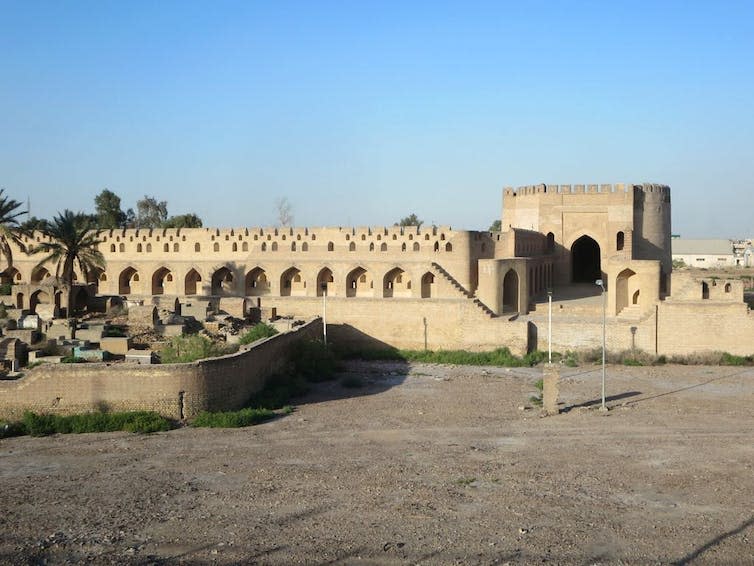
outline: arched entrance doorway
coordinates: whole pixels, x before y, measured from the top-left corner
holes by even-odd
[[[135,292],[135,288],[139,281],[139,276],[136,270],[130,267],[124,269],[119,276],[119,295],[128,295]]]
[[[198,294],[198,289],[201,288],[197,285],[202,281],[200,274],[192,267],[185,277],[184,285],[184,289],[185,295],[194,295]]]
[[[633,281],[630,280],[636,273],[632,270],[627,268],[620,272],[616,280],[616,314],[620,314],[621,311],[629,305],[629,297],[633,298],[635,289],[633,287]],[[638,295],[636,295],[636,299],[638,300]]]
[[[245,280],[245,294],[248,296],[262,296],[270,293],[270,285],[266,273],[262,268],[256,267],[247,273]]]
[[[511,269],[506,273],[503,282],[503,313],[508,312],[518,312],[519,308],[519,277],[515,270]]]
[[[296,267],[291,267],[281,275],[280,284],[280,296],[304,296],[306,293],[306,284],[300,271]]]
[[[223,267],[214,272],[211,281],[211,295],[224,295],[232,293],[233,287],[233,274],[228,268]]]
[[[332,271],[328,268],[323,268],[319,273],[317,279],[317,296],[322,296],[326,292],[328,296],[335,296],[334,281],[334,277]]]
[[[601,264],[601,257],[599,244],[595,240],[590,237],[585,235],[576,240],[571,248],[572,266],[572,282],[577,283],[581,282],[588,283],[593,283],[598,279],[602,279]]]

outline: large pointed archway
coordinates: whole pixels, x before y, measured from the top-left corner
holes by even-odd
[[[593,283],[598,279],[602,279],[601,261],[601,257],[599,244],[589,236],[584,235],[575,241],[571,248],[572,272],[572,281],[575,283]]]
[[[518,312],[519,308],[519,278],[517,273],[514,269],[510,269],[505,275],[503,281],[503,292],[502,311],[503,313]]]

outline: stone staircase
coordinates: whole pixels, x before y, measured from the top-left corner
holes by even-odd
[[[492,310],[483,303],[464,287],[449,273],[440,265],[436,262],[432,262],[433,271],[447,282],[459,293],[467,299],[472,301],[487,317],[492,318],[497,316]]]

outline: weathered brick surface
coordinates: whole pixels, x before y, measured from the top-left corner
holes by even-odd
[[[19,418],[25,410],[52,413],[69,414],[102,409],[115,411],[134,410],[153,410],[172,418],[191,418],[204,410],[232,410],[242,407],[252,394],[260,390],[270,376],[283,369],[288,360],[290,349],[297,340],[321,335],[321,321],[316,320],[287,333],[277,335],[232,355],[189,363],[144,366],[133,364],[47,364],[27,371],[25,377],[12,381],[0,381],[0,418],[11,419]]]

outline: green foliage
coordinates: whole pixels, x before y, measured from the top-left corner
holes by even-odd
[[[249,344],[263,338],[266,338],[278,334],[277,329],[270,325],[265,323],[259,323],[253,327],[239,338],[239,343],[243,345]]]
[[[364,386],[364,383],[361,377],[351,375],[343,378],[340,381],[341,386],[345,388],[360,388]]]
[[[528,352],[523,358],[524,365],[532,367],[541,363],[547,359],[547,353],[539,350],[533,350],[535,351]]]
[[[265,387],[247,402],[247,406],[253,408],[279,409],[285,407],[291,398],[301,396],[308,392],[309,388],[306,381],[302,376],[282,375],[277,375],[269,378]]]
[[[123,431],[145,433],[170,430],[173,426],[172,422],[155,412],[145,411],[123,412],[116,413],[98,412],[85,413],[65,416],[61,415],[39,414],[28,411],[23,416],[22,424],[26,432],[33,436],[42,436],[56,434]]]
[[[719,363],[720,365],[729,366],[749,366],[754,365],[754,356],[740,356],[734,355],[724,352],[721,356]]]
[[[33,369],[40,366],[44,364],[45,362],[38,360],[28,364],[26,368],[28,370]]]
[[[200,217],[193,213],[188,213],[186,214],[172,216],[162,223],[162,228],[202,228],[203,223]]]
[[[296,373],[304,377],[311,382],[319,382],[328,380],[333,378],[337,365],[335,356],[331,350],[320,341],[316,340],[300,340],[294,345],[292,353],[292,360]]]
[[[5,296],[11,295],[12,293],[12,288],[13,284],[11,282],[7,283],[0,284],[0,295]]]
[[[492,232],[496,232],[501,231],[502,227],[502,225],[501,220],[498,219],[493,222],[490,226],[488,230],[488,231]]]
[[[416,214],[413,213],[408,216],[403,218],[397,223],[395,225],[403,227],[413,226],[420,227],[423,223],[423,221],[419,219]]]
[[[685,263],[682,259],[673,259],[672,262],[672,267],[675,269],[679,269],[687,267]]]
[[[103,335],[106,337],[126,337],[127,335],[125,328],[118,326],[107,326],[104,331]]]
[[[86,363],[87,361],[86,359],[81,357],[70,355],[61,358],[61,363]]]
[[[8,314],[7,312],[7,308],[4,303],[0,303],[0,318],[7,318]]]
[[[232,352],[235,348],[216,343],[201,335],[194,334],[171,338],[162,349],[160,353],[161,363],[185,363],[207,358],[222,356]]]
[[[236,428],[250,426],[271,419],[275,416],[274,412],[268,409],[260,408],[245,408],[238,411],[218,412],[201,412],[192,423],[192,426],[197,427],[224,428]]]
[[[626,358],[621,362],[626,366],[643,366],[645,365],[640,359],[632,358]]]
[[[126,215],[121,208],[121,201],[120,197],[108,189],[104,189],[94,198],[97,223],[98,228],[103,229],[113,229],[123,227],[126,221]]]
[[[534,385],[536,389],[538,389],[540,392],[543,391],[544,382],[543,379],[538,379],[535,383]]]
[[[534,351],[521,358],[512,354],[508,348],[504,347],[492,351],[482,352],[472,352],[461,350],[439,350],[435,351],[413,350],[401,350],[392,348],[375,350],[368,350],[357,352],[351,352],[346,356],[368,360],[393,360],[462,365],[483,365],[509,367],[533,366],[546,359],[546,353],[538,351]]]
[[[20,422],[15,422],[0,420],[0,439],[18,436],[27,435],[26,427]]]
[[[142,199],[137,201],[137,206],[136,223],[138,228],[159,228],[167,219],[167,201],[157,201],[154,197],[146,196]]]

